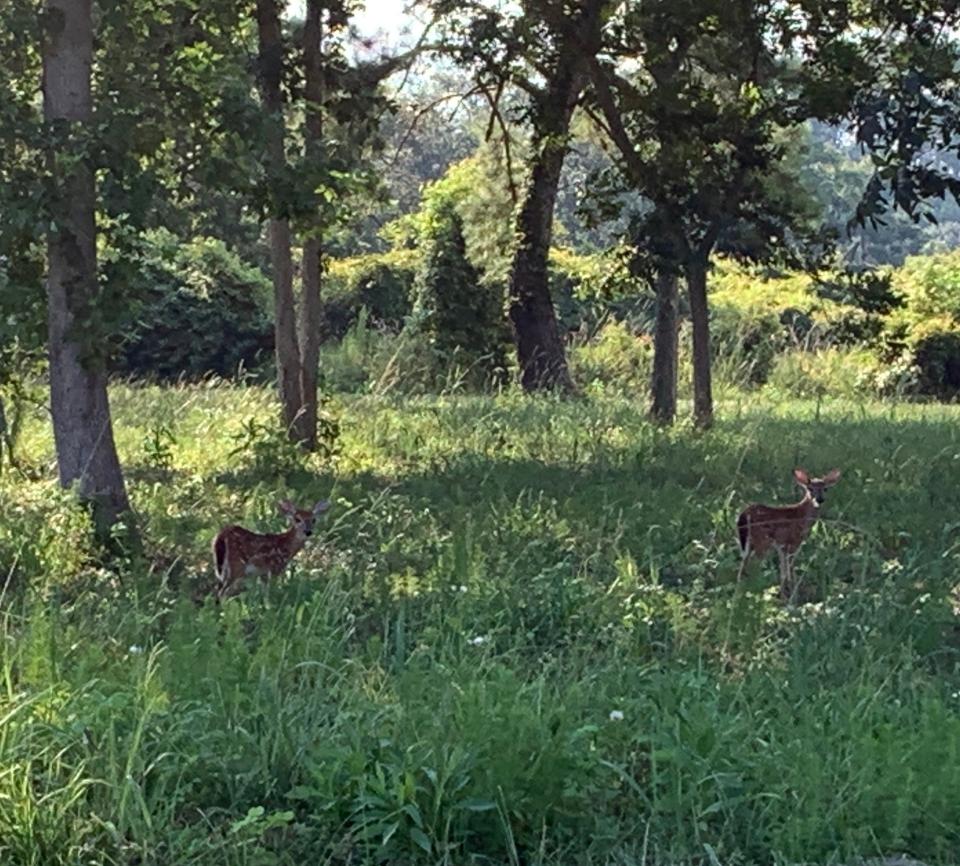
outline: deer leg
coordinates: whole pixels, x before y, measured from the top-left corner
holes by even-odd
[[[790,591],[789,602],[792,605],[796,603],[799,591],[799,583],[796,578],[793,568],[795,554],[787,554],[787,564],[791,590]]]
[[[789,567],[789,563],[787,555],[783,548],[777,547],[780,581],[779,592],[781,600],[787,600],[788,595],[787,590],[790,576]]]
[[[749,545],[743,550],[741,561],[737,576],[737,582],[739,585],[740,582],[751,553]]]
[[[218,591],[218,598],[223,599],[231,597],[239,593],[241,585],[240,581],[231,580],[230,582],[222,584]]]
[[[216,594],[218,601],[230,595],[230,591],[233,580],[233,574],[229,555],[224,558],[221,571],[217,574],[218,580],[218,584]]]

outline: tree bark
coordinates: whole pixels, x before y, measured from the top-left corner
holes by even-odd
[[[654,341],[654,358],[652,375],[650,416],[657,423],[667,425],[672,424],[676,414],[678,363],[678,294],[676,273],[664,269],[658,273],[656,283],[657,302]]]
[[[297,336],[290,226],[276,201],[268,225],[275,314],[275,345],[278,383],[283,422],[291,438],[298,439],[297,420],[301,412],[300,353]],[[281,87],[284,53],[278,0],[257,0],[258,49],[259,85],[263,107],[268,117],[266,152],[268,173],[282,171],[286,166],[283,101]]]
[[[579,87],[569,77],[565,84],[567,105],[553,103],[547,110],[554,114],[549,125],[556,130],[556,136],[534,141],[534,148],[539,152],[517,221],[518,246],[512,266],[509,290],[510,304],[509,313],[513,328],[522,386],[526,391],[545,390],[573,390],[557,319],[548,285],[548,260],[556,195],[565,154],[565,138]]]
[[[301,273],[302,287],[299,328],[299,336],[301,355],[300,387],[301,391],[301,413],[297,423],[297,437],[307,450],[315,450],[317,442],[318,397],[317,392],[321,318],[321,262],[322,244],[318,226],[304,242]],[[319,159],[322,134],[323,69],[322,64],[322,0],[308,0],[304,33],[305,96],[307,101],[305,121],[305,151],[308,159]]]
[[[699,255],[687,262],[685,270],[689,296],[692,326],[694,411],[694,420],[697,428],[708,429],[713,423],[713,408],[710,342],[707,293],[707,282],[708,262],[707,258]]]
[[[548,262],[556,197],[566,151],[571,118],[588,79],[589,52],[598,50],[603,0],[590,0],[584,7],[578,21],[565,22],[570,31],[562,36],[556,65],[535,107],[533,148],[535,155],[516,226],[519,240],[512,265],[509,288],[509,315],[512,323],[523,388],[527,391],[544,390],[570,391],[573,387],[548,283]]]
[[[47,156],[55,185],[50,215],[53,225],[47,243],[48,274],[47,281],[51,408],[60,484],[66,488],[76,484],[80,497],[91,505],[98,533],[103,536],[130,507],[115,446],[104,365],[93,362],[95,334],[89,328],[97,297],[97,278],[94,173],[85,155],[58,151],[55,146]],[[93,51],[92,0],[46,0],[46,35],[43,48],[43,112],[47,124],[90,125],[92,118],[91,73]]]

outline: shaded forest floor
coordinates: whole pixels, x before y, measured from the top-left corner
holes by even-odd
[[[960,408],[869,403],[726,403],[714,431],[659,430],[646,423],[640,404],[612,399],[560,403],[519,397],[334,400],[327,408],[341,428],[333,455],[303,459],[272,429],[273,397],[264,388],[214,386],[113,389],[117,441],[146,539],[147,558],[108,568],[93,555],[86,519],[52,483],[50,434],[38,418],[20,442],[25,476],[8,471],[0,479],[0,564],[7,579],[0,611],[0,861],[6,863],[271,864],[316,863],[712,864],[828,863],[905,853],[929,863],[960,863],[960,634],[955,587],[960,581]],[[791,469],[844,471],[798,561],[805,603],[787,609],[775,599],[775,561],[753,566],[740,586],[733,521],[746,502],[795,502]],[[330,495],[335,505],[286,577],[217,606],[202,595],[211,578],[208,543],[219,525],[236,522],[267,532],[282,527],[274,502],[287,495],[304,503]]]

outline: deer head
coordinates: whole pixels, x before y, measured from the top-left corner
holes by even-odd
[[[821,478],[810,478],[807,472],[801,468],[795,468],[794,477],[796,481],[805,491],[807,496],[818,506],[824,502],[824,491],[838,482],[841,474],[839,469],[833,469]]]
[[[291,525],[299,536],[307,538],[312,535],[314,519],[329,508],[330,504],[328,500],[322,500],[317,502],[312,509],[300,509],[288,499],[278,502],[278,508],[288,519]]]

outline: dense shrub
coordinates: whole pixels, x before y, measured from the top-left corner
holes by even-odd
[[[496,142],[490,141],[481,146],[475,154],[452,165],[442,177],[424,188],[420,209],[388,224],[381,233],[396,249],[423,248],[429,245],[434,232],[438,205],[445,203],[453,207],[461,220],[467,258],[480,273],[484,282],[498,284],[502,292],[507,284],[515,246],[514,225],[514,201],[509,186],[504,183],[502,150]]]
[[[885,318],[901,304],[900,294],[893,288],[889,274],[881,272],[827,274],[816,280],[807,273],[772,274],[719,260],[711,278],[715,356],[740,355],[748,366],[750,382],[761,385],[771,375],[783,351],[818,351],[832,347],[879,346],[884,333]],[[794,366],[796,358],[792,357],[786,363]]]
[[[813,287],[818,298],[841,305],[831,318],[824,335],[831,345],[851,346],[860,344],[878,345],[884,330],[884,317],[903,306],[904,300],[901,294],[893,288],[891,270],[844,271],[828,274],[817,281]]]
[[[722,360],[739,365],[743,371],[743,384],[758,385],[766,381],[778,354],[786,346],[786,333],[783,324],[775,314],[761,311],[745,312],[729,306],[717,305],[713,312],[712,325],[712,350],[715,361]]]
[[[880,366],[875,356],[869,349],[828,347],[818,351],[806,351],[795,349],[783,352],[774,359],[767,385],[784,397],[813,398],[832,396],[847,398],[869,397],[877,388],[876,379]]]
[[[632,333],[625,322],[612,320],[604,324],[594,338],[586,342],[576,343],[571,347],[570,360],[575,380],[602,389],[609,389],[618,393],[643,394],[649,387],[653,354],[653,345],[649,335]]]
[[[95,547],[90,519],[76,500],[50,481],[21,481],[15,493],[9,488],[0,488],[0,508],[5,516],[0,526],[0,587],[7,581],[23,579],[30,580],[41,578],[52,585],[63,586],[73,581],[94,561]]]
[[[626,321],[632,330],[651,331],[654,306],[653,294],[647,282],[632,269],[632,251],[627,247],[619,246],[602,253],[580,254],[566,248],[554,248],[550,251],[549,266],[549,286],[562,330],[569,332],[585,329],[592,330],[607,316]]]
[[[272,330],[267,313],[270,283],[259,270],[246,264],[220,240],[199,237],[183,245],[170,233],[159,229],[143,237],[132,295],[138,299],[128,328],[122,337],[114,366],[115,371],[135,376],[168,380],[180,378],[195,379],[211,373],[227,377],[234,375],[240,366],[252,367],[272,348]]]
[[[452,371],[441,369],[428,337],[418,326],[418,322],[414,320],[398,332],[375,328],[369,325],[366,309],[361,309],[356,321],[340,341],[330,341],[321,347],[320,368],[325,386],[333,391],[351,393],[387,393],[422,394],[449,390],[457,385],[456,374]]]
[[[960,391],[960,325],[945,317],[938,317],[916,325],[911,331],[909,340],[910,346],[910,357],[916,369],[919,393],[945,399],[954,398]]]
[[[903,267],[892,273],[893,290],[905,301],[902,307],[894,310],[885,323],[883,359],[903,374],[898,378],[908,382],[912,390],[920,394],[948,400],[960,393],[960,251],[934,255],[909,257]]]
[[[892,281],[893,290],[905,298],[908,319],[919,321],[944,315],[960,322],[960,249],[948,253],[926,256],[909,256],[904,265],[893,274]]]
[[[366,323],[373,327],[395,331],[399,329],[412,309],[413,286],[420,256],[416,250],[404,249],[332,261],[324,277],[322,293],[323,321],[326,336],[341,339],[357,320],[361,309],[367,310]]]
[[[497,285],[482,281],[480,271],[467,259],[462,220],[451,200],[437,196],[433,203],[422,269],[417,281],[416,314],[420,330],[429,335],[441,365],[455,356],[467,379],[479,385],[502,376],[506,366],[507,332],[503,310],[504,302],[502,292]]]

